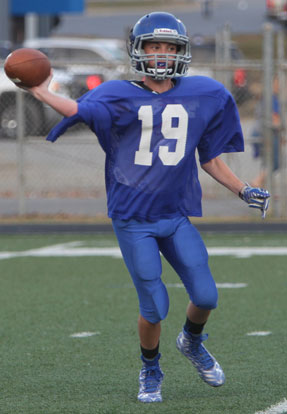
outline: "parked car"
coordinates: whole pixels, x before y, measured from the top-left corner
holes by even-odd
[[[124,41],[117,39],[96,39],[51,37],[53,38],[37,38],[28,40],[24,42],[23,46],[38,49],[47,55],[51,61],[54,68],[65,68],[73,77],[73,81],[70,86],[70,93],[71,97],[75,98],[92,89],[107,80],[123,78],[126,74],[126,64],[127,54]]]
[[[217,50],[215,39],[206,39],[201,36],[195,36],[191,42],[191,49],[192,59],[188,74],[191,75],[202,75],[214,78],[218,78],[215,68],[216,61],[218,61],[216,55],[219,54],[220,58],[218,63],[223,63],[224,61],[223,57],[225,52],[222,48]],[[242,103],[247,99],[249,99],[250,95],[248,88],[248,82],[246,70],[241,67],[240,63],[244,58],[243,54],[236,44],[237,43],[231,42],[228,51],[232,65],[237,64],[230,74],[230,83],[229,88],[235,99],[238,104]],[[220,75],[225,74],[222,69],[219,71]],[[217,80],[223,81],[221,78]]]
[[[0,68],[0,138],[13,139],[17,138],[17,132],[18,124],[16,108],[17,104],[17,91],[19,90],[16,86],[6,75],[3,68]],[[58,113],[48,106],[35,99],[33,96],[26,92],[24,92],[24,135],[43,135],[47,133],[51,127],[57,123],[61,117]],[[53,79],[50,85],[50,89],[65,96],[69,96],[69,85],[71,81],[71,77],[64,72],[59,70],[55,70]]]
[[[126,77],[126,63],[127,55],[124,42],[118,39],[94,39],[68,38],[33,38],[25,41],[21,46],[39,49],[48,56],[52,63],[54,74],[50,87],[54,91],[68,97],[77,98],[87,91],[96,87],[106,80]],[[0,69],[0,137],[13,138],[17,137],[16,94],[17,88],[6,76],[3,69]],[[61,117],[48,106],[38,101],[26,92],[24,96],[25,110],[25,125],[24,130],[26,135],[44,135]]]
[[[54,91],[68,97],[77,98],[87,91],[96,87],[106,80],[126,77],[126,58],[125,43],[117,39],[98,39],[60,38],[37,38],[27,40],[19,47],[28,47],[38,49],[45,53],[52,62],[54,74],[50,87]],[[25,135],[44,135],[61,118],[56,112],[46,105],[38,101],[26,92],[24,96],[25,110],[25,125],[24,129]],[[17,88],[6,76],[3,69],[0,69],[0,137],[13,138],[17,137],[16,94]],[[3,60],[10,52],[3,54]]]

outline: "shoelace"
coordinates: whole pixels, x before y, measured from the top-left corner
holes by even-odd
[[[156,391],[161,378],[161,375],[158,366],[146,366],[144,367],[144,371],[143,373],[145,377],[144,382],[144,387],[146,392],[152,392]]]
[[[206,340],[209,336],[206,334],[201,336],[192,338],[192,342],[190,344],[190,350],[193,357],[195,357],[198,362],[203,366],[205,370],[211,369],[213,367],[214,363],[214,362],[208,353],[202,345],[202,342]]]

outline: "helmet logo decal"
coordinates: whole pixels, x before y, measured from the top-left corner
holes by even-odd
[[[154,34],[172,34],[176,35],[178,34],[177,30],[173,29],[165,28],[155,28],[154,30]]]

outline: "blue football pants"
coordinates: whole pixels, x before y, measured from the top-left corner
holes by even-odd
[[[140,222],[133,219],[125,221],[123,220],[113,219],[113,225],[125,263],[133,280],[139,298],[140,314],[151,323],[156,323],[164,319],[167,315],[169,307],[169,299],[166,287],[161,279],[162,269],[160,251],[179,276],[193,304],[200,308],[211,310],[217,306],[217,289],[208,265],[208,254],[202,238],[197,230],[186,217],[177,217],[172,219],[162,219],[156,222]]]

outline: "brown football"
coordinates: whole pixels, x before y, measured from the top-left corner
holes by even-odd
[[[30,48],[21,48],[12,52],[6,59],[4,65],[4,69],[7,76],[18,86],[31,87],[39,85],[46,80],[50,73],[51,69],[51,65],[49,60],[47,56],[43,53],[38,50]]]

